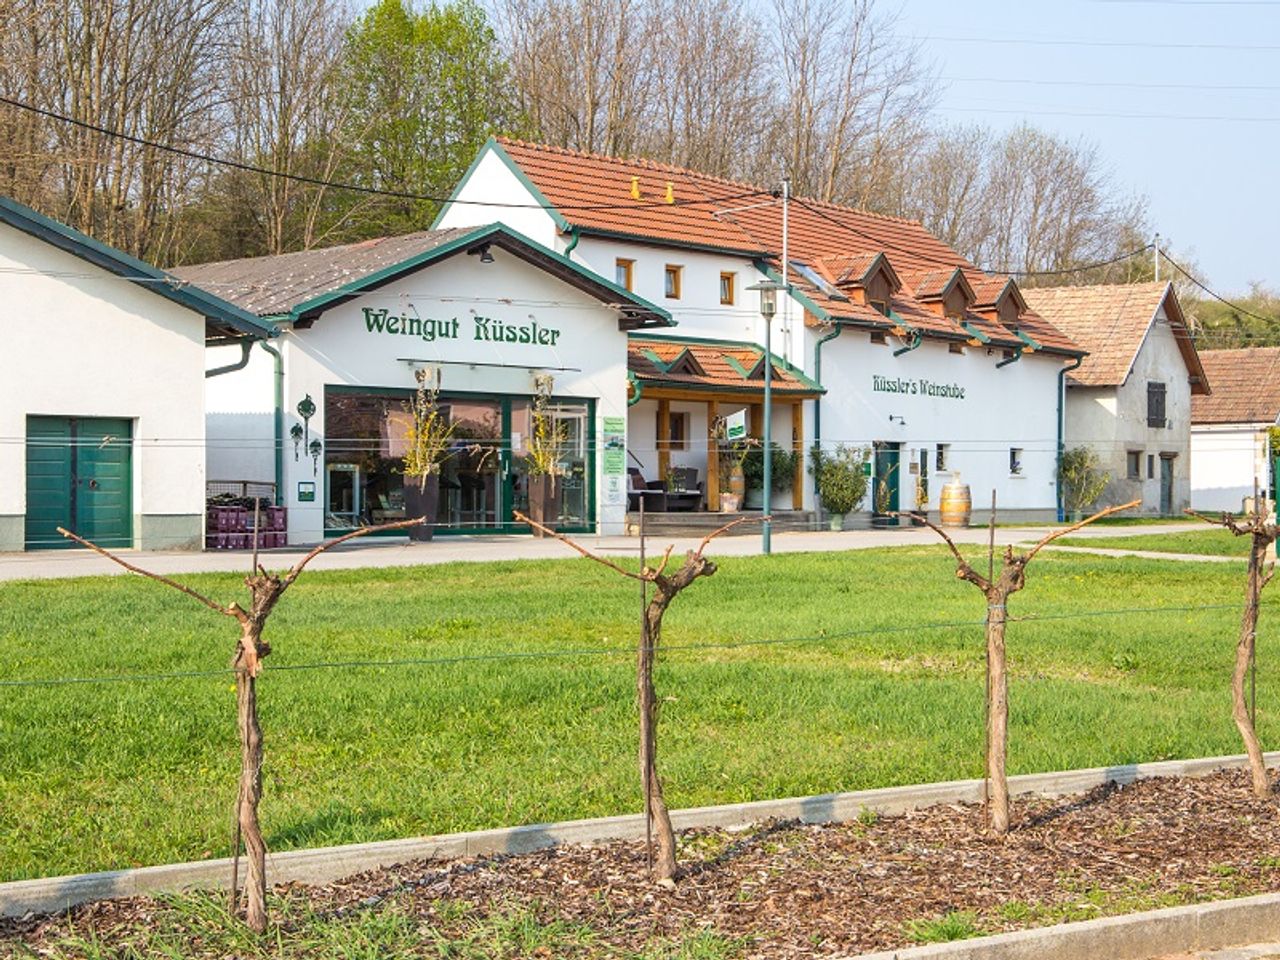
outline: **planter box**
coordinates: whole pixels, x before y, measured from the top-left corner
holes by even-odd
[[[420,478],[405,476],[404,493],[406,520],[425,515],[428,521],[424,524],[409,527],[407,531],[409,538],[414,541],[423,542],[432,540],[438,513],[439,491],[439,473],[427,475],[424,485],[420,485]]]

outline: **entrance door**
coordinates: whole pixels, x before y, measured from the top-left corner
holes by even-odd
[[[75,546],[56,532],[59,525],[104,547],[122,548],[132,547],[131,421],[126,419],[49,417],[31,416],[27,418],[26,462],[27,504],[24,538],[26,549],[59,548]]]
[[[504,401],[476,400],[461,398],[448,398],[440,400],[454,429],[450,455],[444,463],[441,475],[438,520],[444,530],[480,533],[501,532],[509,521],[511,497],[510,454],[505,441],[509,430],[509,416]]]
[[[1173,503],[1174,457],[1169,455],[1161,455],[1160,460],[1160,513],[1165,516],[1170,516],[1173,512]]]
[[[900,473],[900,443],[876,441],[874,445],[873,513],[882,516],[890,514],[899,510]]]

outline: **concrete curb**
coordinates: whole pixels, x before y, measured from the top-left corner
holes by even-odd
[[[639,838],[644,835],[643,815],[620,816],[282,852],[268,856],[268,882],[274,885],[290,882],[326,883],[357,873],[420,859],[447,859],[499,853],[524,853],[556,845]],[[696,808],[671,811],[676,830],[700,827],[740,828],[771,819],[796,819],[810,824],[854,820],[864,809],[892,815],[941,804],[982,802],[983,780],[968,780]],[[0,884],[0,916],[56,912],[84,902],[201,888],[220,889],[229,885],[231,860],[222,859],[12,882]],[[1011,794],[1053,797],[1082,793],[1107,782],[1123,784],[1154,777],[1195,777],[1245,765],[1244,755],[1105,767],[1010,777]],[[1268,766],[1280,766],[1280,752],[1265,754]]]
[[[1274,939],[1280,935],[1280,893],[1263,895],[1058,925],[974,939],[862,955],[845,960],[1104,960],[1145,960],[1167,954],[1180,954],[1190,950],[1210,950]]]

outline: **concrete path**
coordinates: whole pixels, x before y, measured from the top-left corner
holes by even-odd
[[[1161,956],[1152,960],[1280,960],[1280,943],[1271,942],[1204,952]]]
[[[515,536],[453,536],[439,538],[430,543],[413,543],[401,538],[376,538],[353,542],[319,556],[307,569],[343,569],[429,565],[453,562],[478,562],[574,557],[572,550],[557,541]],[[864,530],[775,533],[771,541],[775,553],[828,552],[896,546],[934,545],[941,542],[931,530],[920,528],[902,527],[889,530]],[[121,567],[84,549],[0,554],[0,580],[47,579],[125,573]],[[155,573],[172,574],[247,570],[250,560],[247,551],[166,552],[120,551],[124,558]],[[574,537],[586,548],[611,556],[638,557],[639,543],[635,537],[583,537]],[[759,554],[760,540],[758,534],[718,538],[706,552],[718,556],[745,556]],[[1077,531],[1072,536],[1125,536],[1176,532],[1188,529],[1188,524],[1156,524]],[[1047,526],[997,527],[996,544],[1001,546],[1035,541],[1052,528]],[[305,554],[305,549],[264,550],[259,560],[270,569],[286,569]],[[676,556],[698,545],[698,538],[648,539],[650,554],[673,542]],[[956,543],[985,544],[989,533],[982,527],[948,531]],[[1142,552],[1137,555],[1168,559],[1171,555]],[[1098,553],[1125,555],[1125,551],[1098,549]],[[1192,557],[1187,559],[1232,559]]]
[[[1247,561],[1246,557],[1173,553],[1134,549],[1073,546],[1060,546],[1055,545],[1044,548],[1048,551],[1068,552],[1117,557],[1135,557],[1147,559],[1168,560],[1187,562],[1206,562],[1239,563]]]

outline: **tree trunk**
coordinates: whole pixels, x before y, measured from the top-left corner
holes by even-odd
[[[1009,825],[1009,796],[1006,772],[1008,709],[1008,685],[1006,665],[1005,630],[1007,616],[1006,603],[1007,597],[994,597],[989,600],[987,620],[987,644],[989,697],[987,723],[987,775],[990,785],[989,812],[989,825],[994,834],[1001,835],[1007,833]]]
[[[676,871],[675,838],[656,765],[656,732],[658,705],[653,682],[653,670],[656,648],[660,635],[662,610],[655,610],[659,600],[656,596],[643,620],[637,662],[637,687],[640,718],[640,742],[639,755],[641,782],[647,805],[646,813],[656,839],[656,853],[652,869],[653,880],[673,882]]]
[[[266,850],[258,819],[258,807],[262,790],[261,772],[263,756],[262,734],[257,714],[255,678],[248,669],[242,667],[236,670],[236,686],[242,765],[237,810],[238,821],[246,852],[247,869],[245,893],[246,897],[246,924],[257,933],[265,932],[267,925],[265,898],[266,890],[265,860]]]
[[[1262,798],[1269,796],[1270,786],[1261,748],[1246,702],[1244,686],[1254,657],[1260,598],[1263,582],[1263,567],[1267,545],[1265,539],[1255,536],[1252,541],[1246,585],[1245,602],[1232,682],[1233,716],[1243,740],[1248,757],[1255,797]]]

